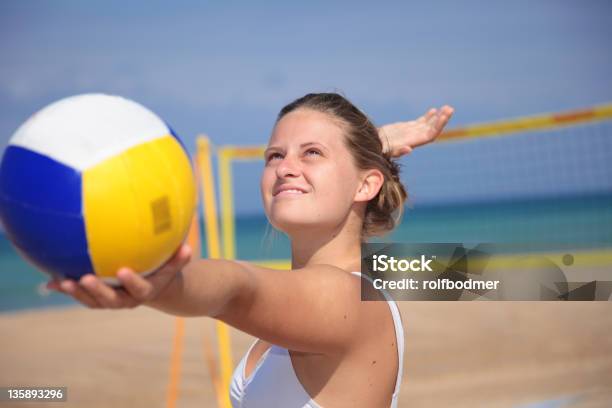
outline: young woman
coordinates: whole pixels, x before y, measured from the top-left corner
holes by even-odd
[[[291,238],[292,268],[288,271],[271,270],[247,262],[199,259],[189,262],[190,249],[184,244],[169,262],[154,274],[144,278],[127,269],[117,271],[124,288],[114,289],[91,275],[75,281],[50,282],[49,287],[63,292],[92,308],[128,308],[143,304],[179,316],[211,316],[258,338],[238,365],[230,389],[234,407],[396,407],[401,382],[403,346],[403,329],[398,309],[394,302],[361,302],[360,244],[370,236],[384,234],[396,226],[407,194],[399,179],[398,166],[390,157],[408,153],[414,147],[432,140],[439,134],[453,112],[451,107],[431,111],[416,121],[389,125],[377,130],[364,114],[339,94],[309,94],[291,103],[281,110],[266,150],[261,189],[265,212],[271,224]]]

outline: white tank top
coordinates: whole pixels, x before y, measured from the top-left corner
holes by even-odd
[[[248,379],[245,375],[246,362],[255,342],[251,346],[234,371],[230,389],[230,399],[234,408],[322,408],[309,395],[303,387],[295,374],[289,353],[287,349],[273,345],[263,354]],[[397,377],[391,403],[391,408],[396,408],[402,377],[402,367],[404,347],[404,333],[399,310],[395,302],[383,290],[382,292],[391,310],[395,329],[397,349],[399,360]],[[368,277],[358,272],[351,272],[366,278],[371,281]]]

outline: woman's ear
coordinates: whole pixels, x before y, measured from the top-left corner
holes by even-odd
[[[369,201],[377,195],[382,186],[384,182],[384,176],[380,170],[376,169],[369,169],[362,174],[361,183],[355,197],[355,202],[365,202]]]

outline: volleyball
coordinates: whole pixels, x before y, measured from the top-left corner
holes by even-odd
[[[0,217],[7,236],[21,255],[41,270],[52,275],[74,279],[92,273],[109,283],[117,283],[115,273],[121,267],[129,267],[142,274],[153,272],[170,258],[185,238],[192,220],[196,197],[194,177],[189,156],[181,141],[167,124],[150,110],[135,102],[121,97],[101,94],[83,94],[62,99],[47,106],[32,116],[16,130],[4,152],[0,166]]]

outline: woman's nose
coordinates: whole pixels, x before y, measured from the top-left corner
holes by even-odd
[[[281,178],[288,177],[295,177],[299,175],[301,171],[299,167],[299,163],[290,155],[286,155],[282,160],[277,167],[277,177]]]

